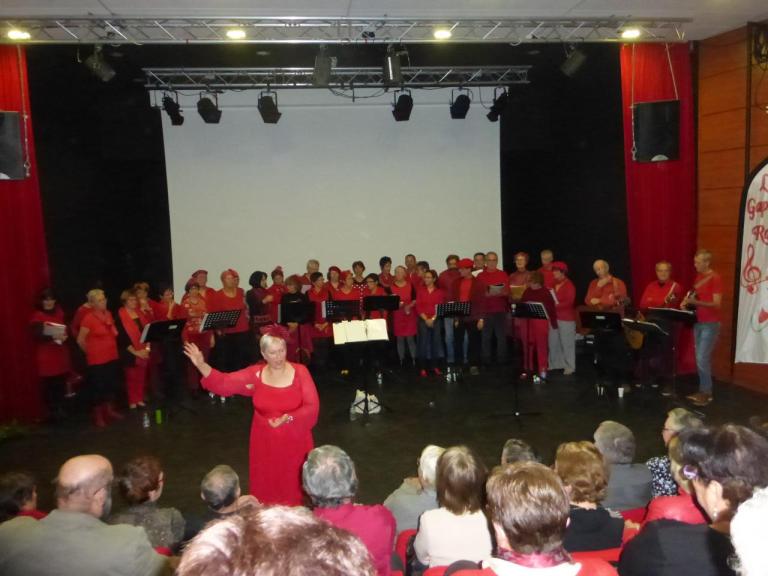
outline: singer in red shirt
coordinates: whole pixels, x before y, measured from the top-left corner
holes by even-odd
[[[328,356],[332,342],[333,334],[331,322],[323,318],[322,309],[323,302],[329,301],[329,293],[322,272],[315,272],[309,277],[313,285],[307,293],[308,301],[315,303],[315,313],[311,329],[313,345],[312,363],[314,367],[325,371]]]
[[[418,317],[418,336],[419,360],[421,365],[420,376],[426,378],[428,367],[438,376],[442,374],[440,366],[444,358],[444,353],[441,332],[441,324],[437,315],[437,305],[445,303],[445,294],[436,285],[437,273],[433,270],[427,270],[423,276],[423,285],[417,290],[416,305],[416,313]]]
[[[458,262],[460,277],[455,280],[449,295],[450,300],[470,303],[470,315],[456,318],[454,323],[455,329],[455,341],[457,345],[456,354],[463,359],[463,363],[470,366],[470,375],[478,375],[481,356],[481,331],[478,325],[481,321],[483,316],[483,306],[485,298],[483,286],[473,275],[473,261],[467,257]]]
[[[399,360],[401,367],[405,365],[406,344],[410,354],[411,362],[415,367],[417,352],[416,342],[417,326],[417,317],[414,309],[415,305],[415,292],[409,280],[407,271],[404,266],[397,266],[395,270],[395,277],[390,289],[392,294],[400,297],[399,309],[393,312],[393,332],[395,337]]]
[[[477,279],[482,285],[485,299],[483,309],[484,315],[482,321],[482,360],[485,365],[490,365],[492,357],[492,344],[495,336],[496,342],[496,361],[500,364],[505,364],[507,360],[506,323],[509,304],[509,292],[508,275],[502,270],[498,269],[498,255],[494,252],[487,252],[485,259],[485,270],[478,275]]]
[[[252,357],[253,348],[249,326],[249,319],[244,290],[239,287],[239,275],[234,269],[227,269],[220,274],[222,288],[213,295],[213,311],[224,311],[239,310],[240,314],[234,327],[222,329],[217,335],[216,350],[214,356],[217,365],[222,371],[229,372],[238,370],[250,364]]]
[[[526,340],[528,344],[524,357],[524,371],[522,375],[524,377],[526,372],[531,373],[538,367],[538,374],[534,374],[533,379],[535,384],[547,379],[548,361],[548,342],[550,329],[556,330],[558,325],[556,315],[555,303],[549,290],[543,286],[543,275],[539,272],[534,272],[530,274],[528,286],[521,298],[521,303],[530,302],[543,304],[549,320],[534,318],[528,319],[526,328],[528,332]],[[534,355],[537,361],[534,366]]]
[[[144,407],[150,355],[150,346],[141,342],[141,335],[145,325],[149,323],[146,316],[141,313],[138,296],[134,290],[124,290],[121,296],[122,307],[117,311],[120,321],[118,327],[120,351],[123,362],[125,382],[129,407],[132,411],[139,406]]]
[[[597,277],[589,285],[585,301],[588,306],[602,310],[610,310],[623,311],[623,306],[626,305],[628,298],[626,285],[623,281],[611,275],[608,262],[604,260],[596,260],[593,265],[593,269]]]
[[[555,284],[555,281],[553,273],[553,264],[554,256],[552,250],[548,249],[544,249],[540,253],[541,266],[538,271],[541,272],[544,280],[544,286],[549,289],[553,288]]]
[[[566,263],[558,261],[551,264],[554,283],[552,290],[554,296],[558,328],[549,331],[549,370],[562,369],[564,375],[568,376],[574,374],[576,367],[575,340],[576,332],[576,311],[575,307],[576,293],[575,286],[567,276],[568,268]]]

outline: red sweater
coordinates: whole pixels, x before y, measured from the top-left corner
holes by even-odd
[[[418,316],[425,315],[429,319],[435,318],[436,313],[436,306],[439,304],[445,303],[445,294],[440,288],[434,288],[431,292],[424,286],[417,289],[416,306],[416,312]]]
[[[482,284],[485,297],[484,308],[484,313],[487,315],[506,312],[508,310],[509,278],[507,274],[502,270],[498,269],[492,271],[486,270],[477,275],[477,280]],[[490,290],[492,286],[500,286],[502,291],[498,294],[490,294]]]

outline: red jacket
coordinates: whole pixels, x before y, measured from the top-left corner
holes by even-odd
[[[436,317],[436,308],[438,304],[445,303],[445,293],[440,289],[435,287],[431,292],[424,285],[417,290],[416,305],[416,313],[419,317],[423,314],[429,319]]]

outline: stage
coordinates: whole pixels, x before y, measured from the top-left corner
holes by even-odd
[[[476,449],[489,467],[497,464],[506,438],[521,437],[539,450],[545,463],[550,463],[557,445],[566,440],[590,439],[600,421],[612,418],[629,426],[637,435],[638,461],[663,452],[661,429],[667,409],[686,404],[682,397],[695,389],[695,376],[678,379],[679,399],[661,397],[658,389],[634,388],[621,399],[614,392],[598,398],[589,355],[580,355],[578,377],[564,377],[554,372],[546,383],[535,385],[528,380],[519,383],[520,411],[541,411],[541,416],[522,417],[520,424],[514,419],[513,382],[504,370],[494,369],[450,384],[443,378],[420,379],[415,369],[386,373],[381,388],[374,383],[371,389],[392,411],[350,421],[349,408],[354,396],[355,383],[330,374],[316,378],[321,400],[320,420],[315,430],[315,444],[335,443],[349,452],[356,464],[360,481],[359,500],[366,503],[382,502],[406,475],[414,475],[419,452],[428,442],[444,446],[465,443]],[[93,427],[82,413],[63,425],[32,428],[28,433],[0,443],[0,470],[27,469],[38,477],[41,509],[53,507],[51,483],[62,461],[76,454],[97,453],[107,456],[117,468],[130,457],[144,453],[154,454],[162,460],[167,478],[161,505],[174,506],[185,512],[202,511],[198,487],[203,475],[216,464],[231,464],[241,476],[241,484],[247,487],[248,436],[252,409],[247,398],[232,398],[223,404],[204,395],[185,402],[195,412],[184,410],[165,415],[164,423],[157,425],[151,412],[151,425],[145,429],[141,411],[102,431]],[[702,410],[708,422],[744,421],[765,405],[764,397],[737,387],[716,384],[714,403]],[[116,494],[114,507],[123,506]]]

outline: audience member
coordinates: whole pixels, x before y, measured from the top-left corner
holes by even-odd
[[[622,511],[646,507],[651,497],[651,474],[649,469],[643,464],[633,462],[635,456],[636,446],[634,434],[629,428],[617,422],[611,421],[603,421],[594,433],[595,444],[603,456],[609,468],[609,481],[603,506],[616,511]]]
[[[764,488],[754,492],[751,498],[740,506],[731,523],[731,539],[739,559],[739,566],[738,570],[741,576],[765,576],[768,572],[768,556],[765,549],[765,524],[768,517],[768,489]]]
[[[0,474],[0,523],[18,516],[28,516],[39,520],[47,515],[37,509],[37,488],[35,478],[29,473],[22,471],[13,471]]]
[[[423,512],[434,509],[438,507],[435,485],[437,461],[444,451],[440,446],[428,445],[423,450],[418,460],[418,476],[414,478],[406,478],[400,486],[385,499],[384,504],[392,513],[396,521],[397,532],[418,528],[419,518]]]
[[[159,460],[151,456],[140,456],[128,462],[124,467],[118,482],[119,493],[129,505],[128,509],[115,514],[109,520],[109,524],[128,524],[144,528],[152,546],[173,549],[182,541],[185,531],[185,520],[176,508],[158,508],[157,502],[163,492],[165,477]]]
[[[672,474],[670,464],[670,459],[668,455],[664,455],[651,458],[645,463],[652,475],[652,498],[663,496],[674,496],[678,494],[678,484]],[[695,414],[680,406],[669,411],[662,430],[662,436],[665,446],[668,447],[672,438],[687,428],[697,428],[703,425],[702,420]]]
[[[369,554],[362,542],[350,533],[316,518],[307,509],[275,506],[251,509],[241,515],[229,516],[209,526],[191,542],[185,550],[177,572],[177,576],[316,576],[372,576],[376,574]]]
[[[730,539],[730,522],[741,504],[751,497],[754,490],[768,486],[768,440],[746,427],[730,424],[715,428],[689,429],[681,432],[683,475],[692,482],[697,500],[708,516],[710,524],[696,525],[665,519],[648,523],[639,534],[624,547],[619,564],[619,573],[623,576],[707,576],[735,574],[730,561],[735,552]]]
[[[207,523],[227,517],[259,505],[258,499],[251,495],[241,495],[241,488],[238,474],[229,465],[217,465],[206,474],[200,485],[200,495],[207,507],[206,513],[201,517],[187,517],[185,540],[190,539],[200,532]]]
[[[565,486],[570,500],[570,522],[564,535],[564,546],[570,552],[609,549],[621,546],[624,527],[624,522],[621,517],[615,518],[601,504],[605,496],[608,483],[609,472],[601,454],[592,443],[586,441],[563,443],[557,449],[555,461],[555,470]]]
[[[381,505],[358,505],[353,503],[358,487],[358,480],[353,461],[342,449],[331,445],[324,445],[310,451],[303,466],[302,473],[303,486],[313,505],[315,515],[338,527],[346,530],[359,537],[366,546],[372,557],[379,576],[388,576],[391,571],[390,565],[394,544],[396,527],[395,520],[390,511]]]
[[[419,530],[414,541],[414,549],[418,562],[425,566],[444,566],[459,560],[478,562],[490,556],[492,544],[487,519],[483,511],[484,487],[487,476],[487,469],[475,452],[466,446],[456,446],[447,449],[440,457],[437,464],[436,479],[437,498],[440,508],[422,513]]]
[[[518,462],[527,461],[540,462],[541,460],[539,456],[533,448],[526,442],[517,438],[509,438],[506,442],[503,448],[501,456],[501,466]]]
[[[109,514],[111,505],[112,467],[107,459],[98,455],[76,456],[63,464],[56,480],[57,509],[39,521],[24,516],[0,524],[0,574],[11,576],[36,576],[57,575],[100,576],[112,574],[145,576],[170,573],[173,561],[154,551],[143,529],[126,525],[111,526],[100,520]]]
[[[671,472],[675,482],[679,489],[679,493],[674,495],[656,497],[650,502],[645,519],[645,523],[664,518],[692,524],[705,524],[707,520],[703,512],[697,503],[690,481],[682,475],[682,447],[678,437],[673,437],[669,442],[669,453],[668,458],[671,463]]]
[[[565,489],[555,473],[544,465],[534,462],[518,462],[505,467],[498,467],[492,474],[487,483],[488,510],[496,537],[497,549],[495,556],[482,562],[483,570],[464,570],[456,572],[456,576],[483,575],[512,576],[530,574],[542,574],[554,576],[607,576],[616,573],[606,561],[593,559],[573,562],[562,544],[569,517],[569,499]]]

